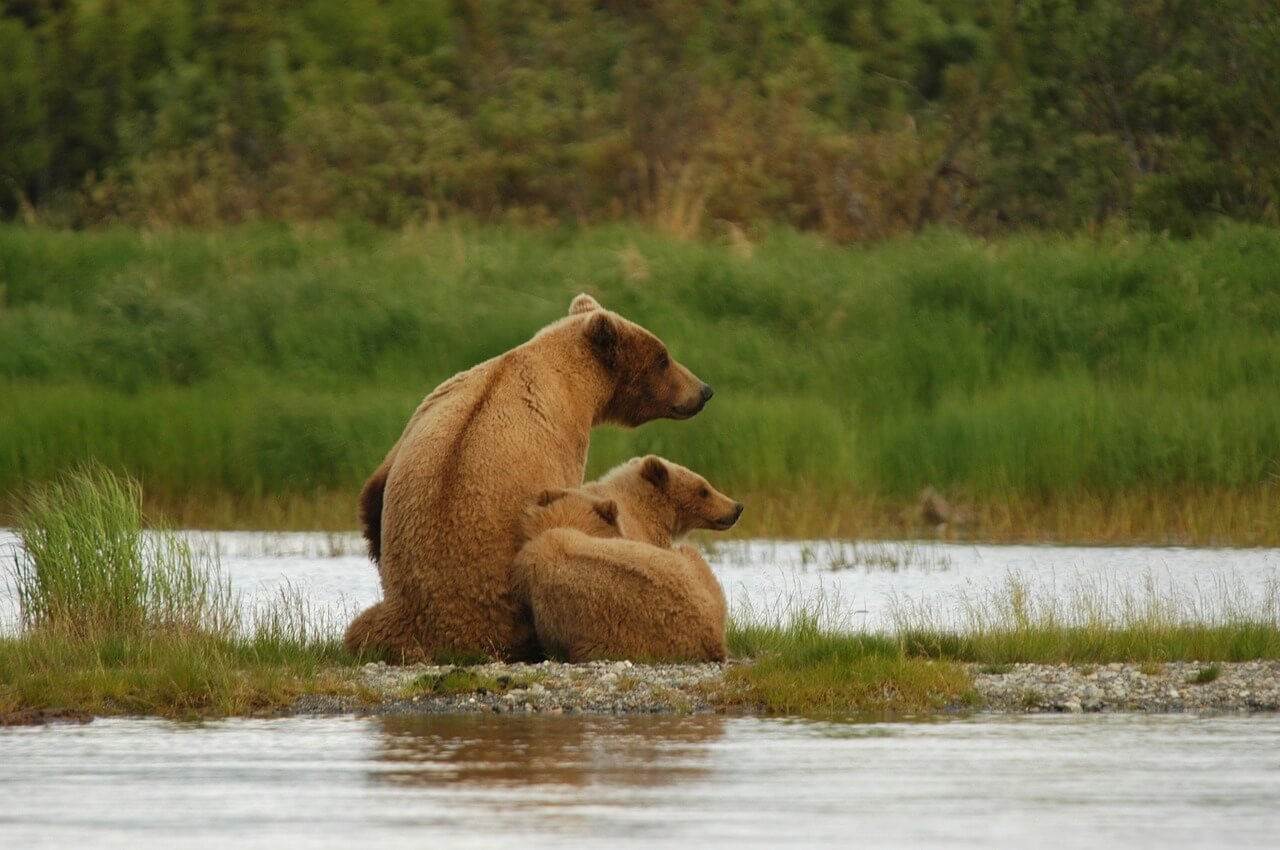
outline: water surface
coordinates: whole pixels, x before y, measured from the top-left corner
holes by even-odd
[[[718,541],[706,535],[709,562],[726,591],[733,615],[744,618],[768,617],[790,605],[812,606],[820,598],[839,626],[892,632],[894,612],[904,606],[927,607],[940,626],[949,622],[963,628],[965,602],[998,592],[1011,578],[1022,583],[1037,597],[1062,600],[1066,606],[1081,593],[1097,598],[1116,600],[1131,592],[1143,597],[1151,587],[1160,598],[1175,599],[1184,612],[1202,621],[1218,614],[1224,604],[1256,609],[1261,600],[1275,601],[1280,585],[1280,549],[1117,547],[1082,547],[1043,545],[978,545],[924,541]],[[321,612],[329,612],[336,623],[345,624],[355,612],[379,599],[376,567],[365,557],[362,542],[356,534],[257,532],[188,532],[193,542],[214,553],[246,603],[278,596],[282,587],[296,588]],[[7,587],[0,594],[0,628],[16,625],[16,604]],[[16,551],[17,537],[0,529],[0,562],[10,562]]]
[[[924,848],[1273,847],[1280,830],[1280,717],[1117,716],[966,719],[860,724],[708,716],[603,718],[510,716],[235,720],[195,725],[136,719],[99,720],[90,725],[0,730],[0,844],[13,848],[372,847],[877,847]]]

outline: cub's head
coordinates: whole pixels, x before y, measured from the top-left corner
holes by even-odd
[[[701,476],[689,469],[651,454],[628,461],[588,488],[599,497],[613,499],[623,505],[624,521],[629,537],[664,546],[694,529],[727,530],[735,524],[743,511],[743,505],[718,491]]]
[[[582,316],[582,332],[591,353],[612,378],[614,390],[598,421],[633,427],[658,418],[685,419],[696,415],[713,395],[712,388],[671,357],[663,342],[647,330],[604,308],[590,296],[581,294],[570,305],[570,316]]]
[[[526,510],[522,524],[526,541],[545,531],[556,528],[572,528],[590,536],[608,538],[623,536],[619,524],[617,504],[612,500],[599,498],[580,489],[544,490]]]

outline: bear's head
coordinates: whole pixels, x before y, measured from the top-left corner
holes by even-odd
[[[582,293],[572,301],[569,315],[582,317],[582,332],[592,355],[612,378],[613,391],[596,421],[633,427],[658,418],[687,419],[699,413],[713,394],[712,388],[671,357],[662,341],[648,330],[605,309],[593,298]]]
[[[725,530],[735,525],[743,510],[743,505],[713,488],[706,479],[689,469],[653,455],[631,459],[585,488],[598,498],[615,500],[621,508],[623,526],[628,538],[665,546],[694,529]]]
[[[525,539],[529,540],[546,531],[556,528],[571,528],[593,537],[614,538],[622,536],[616,503],[612,500],[598,498],[582,489],[564,489],[544,490],[535,501],[525,511],[523,526]]]

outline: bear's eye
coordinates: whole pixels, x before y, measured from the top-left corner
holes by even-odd
[[[670,359],[668,353],[664,351],[660,355],[657,361],[657,367],[662,370],[667,369],[670,365]]]
[[[710,492],[708,488],[702,487],[699,494],[701,498],[709,498]]]

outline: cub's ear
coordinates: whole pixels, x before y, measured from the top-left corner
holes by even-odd
[[[597,501],[593,506],[593,509],[606,524],[613,526],[617,525],[618,511],[616,502],[612,500]]]
[[[584,333],[591,347],[606,368],[613,369],[616,362],[619,337],[618,329],[612,317],[606,312],[601,310],[587,320]]]
[[[596,310],[603,310],[602,306],[591,296],[584,293],[576,296],[572,301],[570,305],[569,312],[570,316],[576,315]]]
[[[553,503],[563,498],[568,494],[564,489],[548,489],[541,492],[538,497],[537,502],[538,506],[544,507]]]
[[[661,458],[651,455],[644,459],[640,473],[642,478],[660,489],[665,487],[669,478],[668,468]]]

